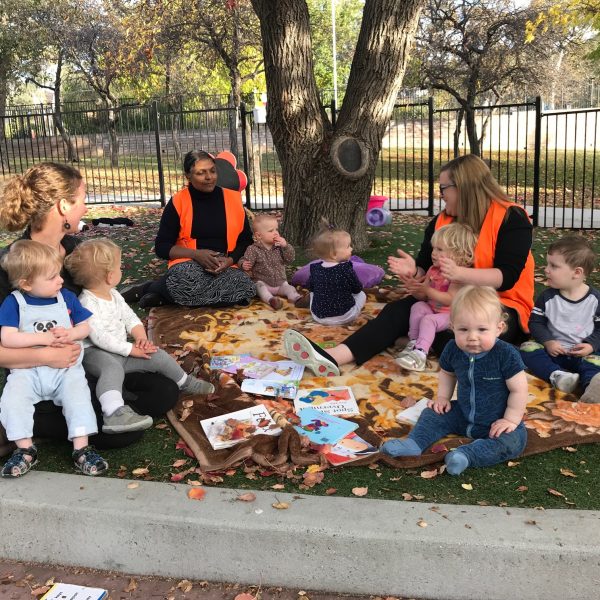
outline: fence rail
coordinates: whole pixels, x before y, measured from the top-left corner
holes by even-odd
[[[280,166],[269,129],[259,113],[242,107],[192,108],[174,104],[153,102],[145,105],[124,105],[115,110],[91,105],[58,113],[42,104],[37,109],[0,116],[0,166],[3,179],[43,160],[71,161],[84,173],[91,203],[164,202],[185,183],[181,170],[182,156],[191,149],[233,150],[250,179],[245,199],[252,209],[273,209],[283,207],[283,184]],[[541,98],[531,102],[475,107],[474,124],[480,143],[480,153],[512,200],[526,207],[536,224],[545,227],[576,228],[600,228],[600,143],[599,108],[543,111]],[[458,108],[435,108],[433,98],[425,102],[396,104],[383,142],[372,193],[389,197],[391,210],[418,210],[432,214],[440,208],[435,177],[441,165],[470,148],[463,112]],[[333,101],[327,110],[334,119],[337,113]]]

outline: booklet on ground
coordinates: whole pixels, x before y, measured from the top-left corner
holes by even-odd
[[[295,398],[298,390],[299,381],[295,380],[287,381],[280,381],[264,379],[245,379],[241,385],[241,391],[248,393],[283,398],[291,400]]]
[[[253,379],[262,379],[270,381],[297,381],[301,380],[304,372],[304,366],[289,360],[275,361],[268,361],[259,359],[247,354],[239,355],[213,356],[210,363],[210,369],[218,369],[235,375],[240,369],[244,376]]]
[[[353,432],[351,432],[335,444],[328,444],[316,446],[317,451],[325,457],[331,465],[338,466],[352,462],[372,455],[378,452],[377,448]]]
[[[207,419],[201,420],[200,424],[214,450],[232,447],[258,434],[277,435],[281,434],[281,429],[274,421],[264,405],[256,405],[248,408]]]
[[[312,408],[305,408],[298,413],[300,420],[300,425],[294,427],[300,434],[308,437],[310,441],[316,444],[334,444],[351,432],[358,428],[358,424],[333,416]]]
[[[338,416],[346,416],[359,415],[360,413],[356,400],[350,387],[345,386],[327,388],[305,389],[299,390],[294,400],[294,408],[297,414],[301,411],[307,408],[314,408],[329,415]]]
[[[108,591],[98,588],[94,588],[71,584],[61,583],[56,583],[51,588],[40,600],[104,600],[108,599]]]
[[[412,406],[411,406],[400,411],[396,414],[396,420],[399,421],[409,423],[413,425],[417,422],[420,415],[427,406],[429,399],[427,398],[422,398]]]

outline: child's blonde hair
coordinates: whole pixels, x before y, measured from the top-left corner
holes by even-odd
[[[325,218],[321,218],[321,226],[313,238],[310,247],[311,254],[318,258],[325,259],[329,259],[333,257],[337,248],[343,240],[350,238],[350,234],[346,231],[331,225]]]
[[[474,253],[477,242],[477,236],[469,225],[458,223],[451,223],[436,230],[432,236],[431,241],[432,244],[436,243],[444,245],[452,256],[458,266],[472,266],[474,262]]]
[[[35,278],[47,275],[54,270],[60,272],[62,263],[61,258],[57,251],[43,243],[31,240],[20,240],[13,243],[6,254],[2,257],[1,264],[2,268],[6,271],[10,282],[13,287],[21,289],[22,283],[31,284]]]
[[[251,225],[254,232],[256,232],[257,227],[269,221],[275,221],[278,225],[278,220],[276,216],[268,213],[259,213],[254,215]]]
[[[450,322],[454,323],[458,315],[464,313],[479,315],[485,315],[492,322],[506,322],[506,314],[495,289],[489,286],[482,286],[468,285],[463,287],[457,292],[452,301],[450,311]]]
[[[121,257],[121,248],[108,238],[97,238],[84,241],[76,247],[72,253],[65,258],[65,266],[71,274],[75,282],[85,288],[105,281],[108,273],[115,270],[119,265]]]
[[[594,271],[596,260],[595,254],[592,246],[586,239],[578,235],[568,235],[554,242],[548,246],[547,255],[557,254],[561,255],[568,266],[573,269],[581,267],[585,275],[588,276]]]

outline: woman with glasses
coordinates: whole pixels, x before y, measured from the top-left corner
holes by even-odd
[[[524,210],[510,201],[483,161],[475,155],[466,155],[453,160],[442,167],[439,178],[440,194],[445,203],[444,209],[428,225],[416,260],[401,249],[397,250],[398,255],[389,257],[388,264],[391,272],[404,281],[423,277],[432,263],[431,238],[435,230],[454,221],[469,225],[478,235],[474,268],[460,267],[451,259],[445,257],[441,266],[442,275],[457,284],[490,286],[497,290],[507,316],[506,329],[501,338],[512,343],[519,343],[528,331],[527,323],[533,306],[534,282],[534,261],[531,253],[532,237],[532,225]],[[399,337],[408,335],[410,308],[417,301],[411,295],[400,300],[387,304],[378,316],[336,346],[326,351],[298,332],[289,329],[283,336],[287,355],[301,356],[305,365],[318,374],[326,369],[328,373],[339,374],[339,366],[353,362],[361,364],[392,345]],[[432,347],[438,355],[452,335],[450,331],[438,333]]]

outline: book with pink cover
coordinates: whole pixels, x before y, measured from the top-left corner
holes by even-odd
[[[314,446],[316,450],[325,457],[332,466],[338,466],[362,459],[377,453],[379,449],[374,446],[359,436],[353,431],[334,444],[326,444]]]
[[[351,388],[347,386],[338,386],[340,387],[305,389],[300,389],[297,394],[294,400],[294,409],[297,415],[303,410],[310,407],[318,410],[324,413],[335,416],[346,416],[359,415],[360,413],[357,403]]]

